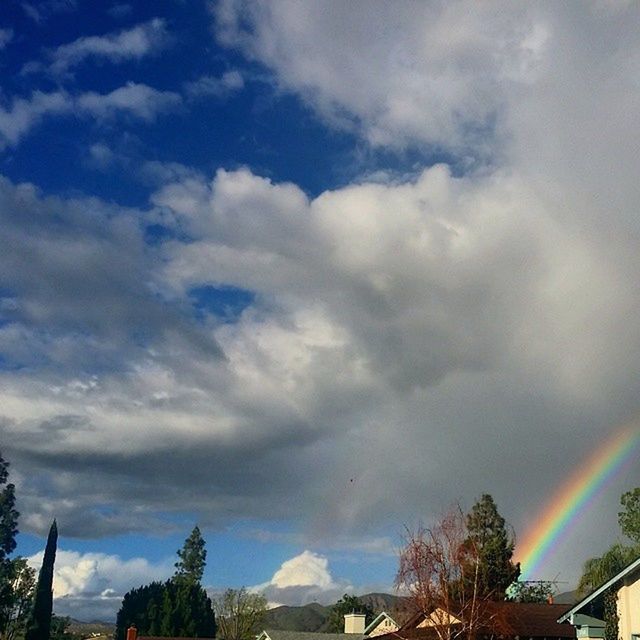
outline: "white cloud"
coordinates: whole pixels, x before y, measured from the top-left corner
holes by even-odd
[[[62,549],[57,550],[54,571],[54,610],[59,615],[79,616],[86,620],[96,619],[113,620],[125,593],[132,588],[157,580],[165,580],[173,574],[173,562],[169,560],[154,564],[143,558],[123,559],[116,555],[90,552],[84,553]],[[43,552],[28,557],[29,564],[37,570],[41,567]]]
[[[278,604],[299,605],[314,602],[328,603],[334,602],[347,591],[351,591],[353,587],[346,580],[335,580],[330,573],[327,558],[311,551],[306,550],[300,554],[282,563],[269,582],[252,587],[252,590],[263,593],[273,607]]]
[[[345,117],[374,145],[403,146],[412,142],[436,144],[447,148],[479,150],[477,146],[509,93],[535,73],[544,49],[542,31],[524,5],[510,5],[506,8],[484,3],[377,4],[376,11],[365,11],[360,3],[329,2],[314,6],[292,2],[254,3],[241,0],[227,0],[215,5],[216,33],[221,44],[235,47],[274,70],[277,80],[284,89],[296,91],[329,122],[346,124]]]
[[[331,588],[335,586],[328,568],[328,559],[315,553],[305,550],[303,553],[284,562],[281,567],[274,575],[270,583],[279,588],[284,588],[294,586],[308,586],[315,585],[324,589]]]
[[[194,97],[207,96],[212,96],[220,98],[226,97],[243,89],[244,87],[244,79],[241,73],[236,70],[231,70],[224,73],[221,77],[203,76],[194,81],[188,83],[184,86],[188,94]]]
[[[106,94],[87,92],[75,95],[62,91],[49,93],[35,92],[27,99],[17,98],[13,100],[10,108],[0,108],[0,150],[6,145],[15,145],[46,117],[61,115],[91,116],[98,119],[107,119],[122,115],[129,115],[150,122],[160,114],[176,109],[182,102],[180,95],[169,91],[160,91],[146,85],[131,82]]]
[[[0,150],[7,144],[14,145],[33,127],[37,125],[45,116],[53,114],[61,114],[71,112],[71,106],[68,94],[61,92],[46,93],[34,92],[28,100],[18,99],[14,100],[10,109],[4,109],[0,106]]]
[[[174,110],[182,101],[180,95],[169,91],[159,91],[146,85],[129,82],[124,86],[120,87],[107,94],[100,94],[93,92],[86,92],[77,97],[76,102],[78,109],[91,114],[99,118],[110,118],[119,113],[129,113],[144,120],[153,121],[159,113]]]
[[[101,36],[90,36],[82,37],[70,43],[61,46],[51,52],[51,71],[57,74],[64,73],[75,66],[90,58],[99,59],[106,59],[114,63],[138,59],[157,52],[167,45],[168,37],[165,21],[156,17],[148,22],[126,30]]]

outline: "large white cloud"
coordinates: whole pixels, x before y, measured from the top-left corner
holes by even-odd
[[[68,615],[82,619],[98,619],[110,621],[115,619],[115,614],[119,608],[124,594],[132,588],[157,580],[166,580],[173,572],[173,563],[169,560],[154,564],[143,558],[123,559],[116,555],[100,553],[82,553],[58,548],[56,556],[53,587],[54,595],[54,611],[59,615]],[[38,571],[42,563],[42,552],[28,558],[28,563]]]
[[[346,580],[334,579],[329,569],[329,563],[327,558],[319,554],[306,550],[300,554],[282,563],[269,582],[250,588],[263,594],[272,605],[285,604],[296,606],[312,602],[333,603],[346,592],[350,591],[354,588]]]

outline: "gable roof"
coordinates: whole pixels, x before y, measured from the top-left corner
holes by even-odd
[[[640,557],[628,565],[612,578],[604,583],[587,596],[581,600],[559,618],[557,619],[560,623],[571,619],[578,611],[601,595],[617,582],[632,573],[640,567]]]
[[[557,604],[523,603],[503,601],[492,601],[481,603],[488,621],[485,631],[482,635],[499,635],[505,637],[536,638],[576,638],[576,630],[572,625],[559,623],[558,618],[567,610],[567,605]],[[396,640],[400,638],[420,640],[428,640],[436,634],[433,627],[418,627],[419,623],[425,618],[425,614],[418,614],[398,631],[377,637],[376,640]],[[452,611],[455,616],[461,616]]]
[[[366,636],[363,634],[325,633],[319,632],[307,632],[264,629],[258,637],[258,640],[364,640]]]
[[[387,619],[391,620],[395,625],[399,627],[399,626],[393,618],[385,612],[383,611],[375,617],[369,625],[368,624],[364,631],[364,634],[367,635],[379,625],[382,620]]]

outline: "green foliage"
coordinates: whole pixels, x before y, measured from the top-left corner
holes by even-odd
[[[42,566],[39,573],[33,606],[27,625],[25,640],[49,640],[51,625],[53,601],[53,579],[58,533],[55,518],[49,532],[44,554]]]
[[[24,635],[28,615],[30,610],[35,588],[35,570],[28,566],[25,558],[19,557],[12,560],[8,566],[10,570],[6,578],[9,591],[11,597],[5,600],[0,611],[0,635],[3,640],[13,640]]]
[[[83,635],[78,633],[74,633],[70,631],[71,619],[68,617],[64,617],[53,614],[51,620],[50,640],[83,640]]]
[[[19,514],[15,507],[15,486],[11,483],[7,483],[8,479],[8,471],[9,463],[5,461],[0,454],[0,484],[3,488],[0,494],[0,563],[6,562],[9,555],[15,550],[16,544],[16,536],[18,532],[17,525]]]
[[[467,546],[474,549],[473,559],[478,562],[478,578],[477,585],[479,598],[504,599],[508,588],[520,576],[520,567],[512,561],[515,544],[515,537],[512,531],[508,529],[505,519],[499,514],[497,507],[491,495],[483,494],[467,515],[466,522],[468,533]],[[472,584],[462,586],[466,589],[472,588]],[[474,572],[466,572],[470,577]]]
[[[620,502],[624,510],[618,513],[618,522],[623,534],[632,540],[637,544],[640,544],[640,487],[632,490],[628,491],[621,496]]]
[[[206,562],[206,554],[205,543],[198,526],[195,526],[190,535],[185,541],[184,545],[177,553],[179,561],[175,563],[176,571],[174,577],[176,580],[185,581],[192,584],[199,584],[202,578]]]
[[[125,640],[128,627],[135,625],[140,635],[171,637],[200,637],[213,638],[216,632],[216,623],[211,601],[202,586],[181,580],[169,580],[163,583],[157,582],[131,590],[125,595],[121,607],[117,615],[116,628],[116,640]]]
[[[227,589],[221,597],[214,599],[214,607],[218,629],[218,637],[222,640],[252,640],[259,632],[267,610],[267,601],[263,595],[248,592],[243,586],[240,590]]]
[[[589,559],[583,564],[583,571],[578,586],[578,593],[584,595],[594,590],[604,583],[612,578],[634,560],[638,557],[640,550],[639,546],[626,546],[616,542],[603,556]]]
[[[7,630],[8,619],[7,612],[11,610],[14,602],[14,598],[12,586],[15,574],[15,569],[9,556],[16,548],[17,523],[19,514],[15,507],[15,488],[13,484],[8,482],[9,476],[9,464],[0,456],[0,582],[0,633],[3,637]]]
[[[605,623],[605,640],[619,640],[618,616],[617,605],[617,595],[615,591],[609,590],[604,597],[604,609],[603,616]]]
[[[369,624],[375,617],[375,613],[370,605],[365,604],[356,596],[344,594],[342,598],[333,605],[329,618],[328,627],[328,632],[339,633],[344,633],[344,615],[354,613],[365,614],[365,626]]]
[[[116,632],[116,640],[125,640],[128,627],[135,625],[140,635],[168,637],[214,637],[216,632],[216,623],[211,601],[200,583],[206,562],[205,542],[197,525],[186,540],[181,550],[177,552],[179,559],[175,566],[177,570],[172,579],[163,583],[157,582],[131,590],[125,595],[120,609],[117,615]]]
[[[557,591],[556,583],[552,581],[515,581],[508,589],[508,600],[523,603],[548,603]]]

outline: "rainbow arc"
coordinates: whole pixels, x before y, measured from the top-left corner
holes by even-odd
[[[626,426],[616,432],[587,459],[581,463],[578,469],[558,490],[534,521],[534,525],[527,533],[521,544],[518,545],[516,556],[521,565],[521,580],[530,580],[540,577],[540,570],[569,532],[581,515],[587,511],[593,502],[612,481],[635,459],[640,441],[640,433],[637,426]]]

